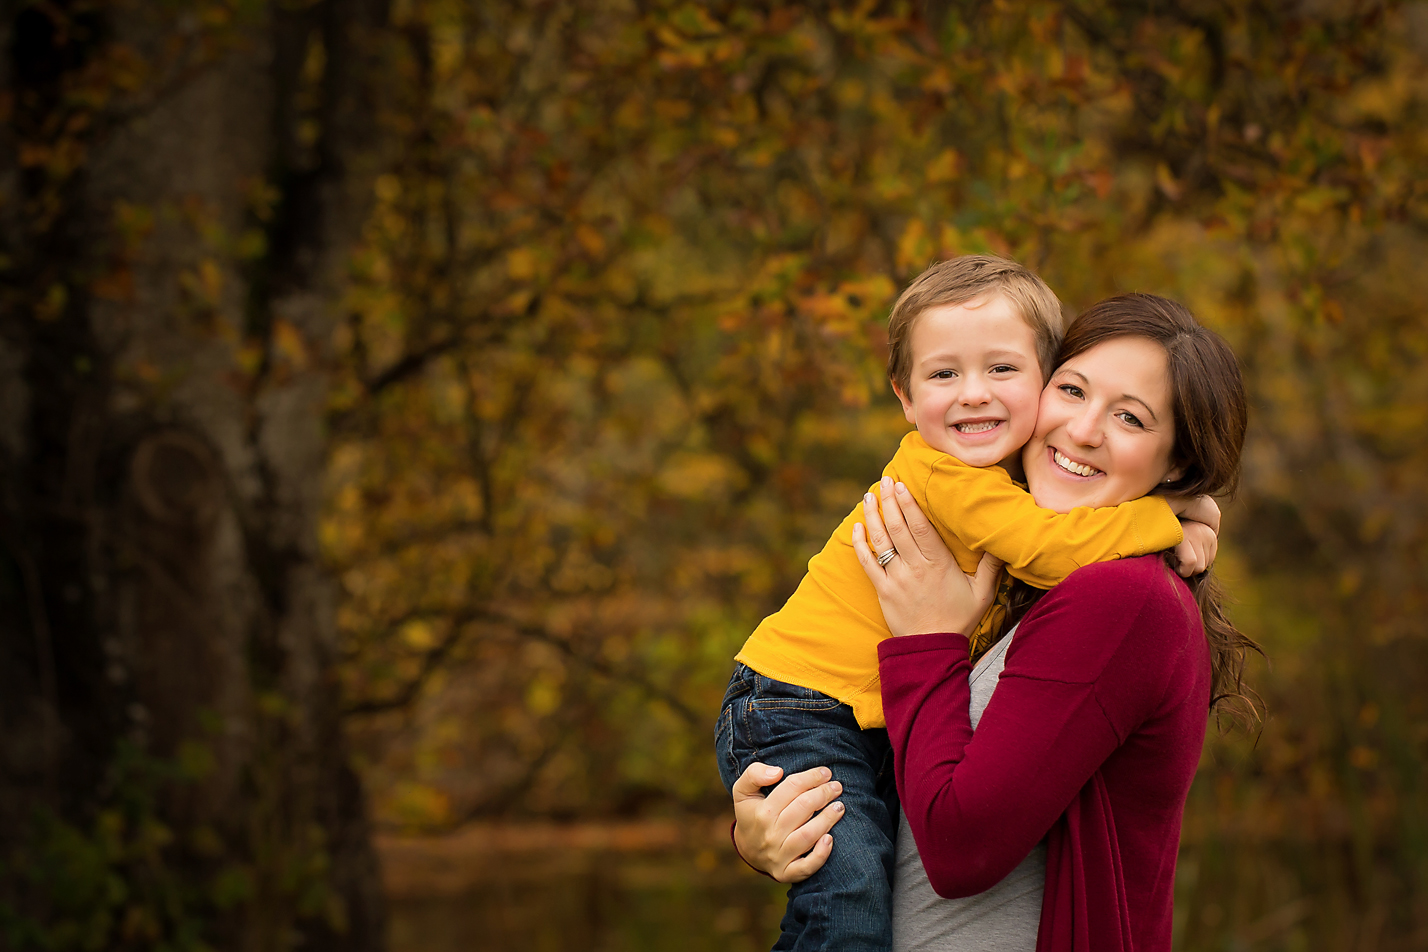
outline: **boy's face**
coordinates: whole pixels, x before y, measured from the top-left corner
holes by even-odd
[[[918,315],[911,334],[912,365],[907,394],[896,388],[908,421],[913,423],[929,445],[975,467],[989,466],[1015,456],[1034,431],[1042,383],[1035,334],[1004,294],[992,294],[963,304],[934,307]]]

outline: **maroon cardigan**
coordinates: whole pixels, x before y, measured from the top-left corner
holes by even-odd
[[[1174,877],[1183,809],[1202,749],[1210,697],[1210,657],[1198,610],[1188,588],[1155,556],[1093,564],[1074,573],[1027,612],[1007,652],[1005,669],[974,735],[969,723],[968,640],[957,633],[890,638],[879,649],[884,708],[895,757],[897,788],[931,884],[945,898],[983,892],[1006,876],[1044,836],[1048,845],[1046,880],[1037,952],[1169,952],[1171,943]]]

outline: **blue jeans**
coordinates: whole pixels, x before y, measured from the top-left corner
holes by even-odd
[[[739,663],[730,681],[716,727],[716,747],[721,778],[728,789],[752,761],[759,761],[784,768],[784,777],[817,766],[827,766],[843,787],[844,816],[833,829],[834,845],[830,859],[812,877],[790,887],[776,950],[859,952],[887,952],[891,947],[891,891],[897,811],[890,744],[885,729],[860,730],[850,706],[814,690],[767,678]]]

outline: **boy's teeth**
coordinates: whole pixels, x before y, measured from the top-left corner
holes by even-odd
[[[986,421],[975,423],[956,424],[955,428],[964,433],[978,433],[987,431],[997,426],[1000,421]]]
[[[1088,465],[1076,463],[1063,455],[1058,451],[1054,451],[1054,458],[1057,465],[1066,470],[1077,475],[1084,476],[1090,476],[1100,472],[1100,471]]]

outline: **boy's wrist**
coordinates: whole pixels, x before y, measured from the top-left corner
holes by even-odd
[[[1183,519],[1204,524],[1218,535],[1220,529],[1221,511],[1213,498],[1205,495],[1191,497],[1186,497],[1187,503],[1183,512],[1179,514]]]

